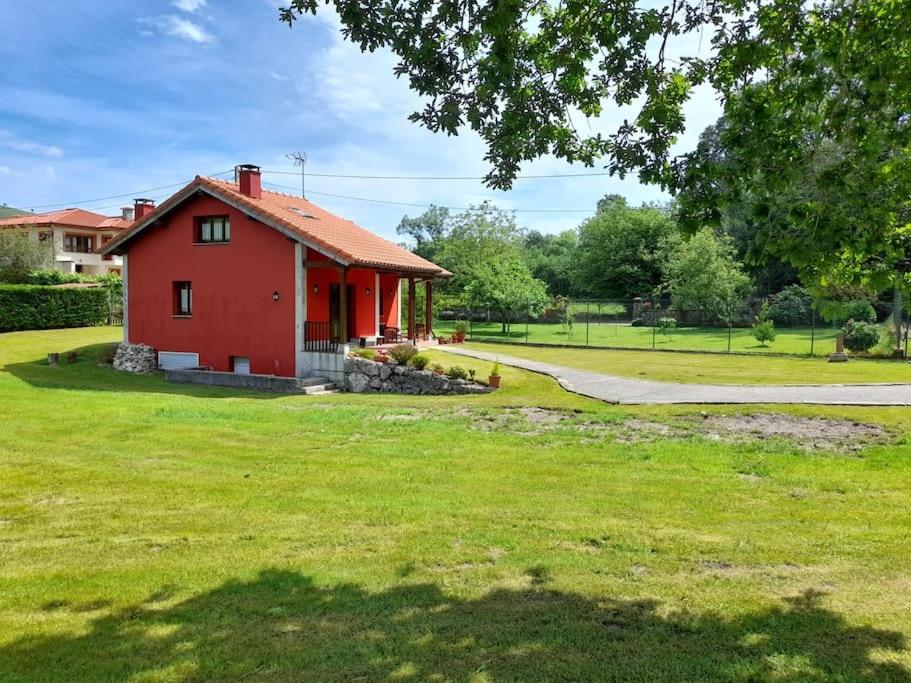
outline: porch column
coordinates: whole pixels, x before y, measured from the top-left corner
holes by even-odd
[[[339,291],[339,335],[341,344],[346,344],[349,342],[348,323],[347,282],[347,268],[343,267],[339,269],[340,284]]]
[[[414,277],[408,277],[408,292],[409,296],[408,307],[408,338],[416,341],[416,327],[415,304],[416,291]]]
[[[432,280],[425,280],[425,339],[428,340],[431,338],[432,328],[432,310],[433,284]]]

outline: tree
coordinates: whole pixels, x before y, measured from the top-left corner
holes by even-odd
[[[676,224],[666,209],[656,206],[628,207],[625,201],[603,201],[599,203],[599,212],[580,226],[575,275],[576,289],[588,295],[606,298],[629,298],[650,294],[662,283],[664,252],[679,240]]]
[[[525,236],[522,256],[534,277],[545,282],[551,295],[567,296],[575,292],[573,274],[576,259],[578,255],[578,233],[574,230],[567,230],[557,234],[543,234],[537,231],[530,231]]]
[[[413,252],[429,260],[434,260],[435,256],[448,232],[449,228],[450,213],[448,208],[431,205],[429,209],[419,216],[412,218],[408,216],[403,217],[396,229],[397,234],[409,237],[414,241]]]
[[[523,162],[548,154],[592,165],[606,156],[609,170],[621,174],[636,170],[645,182],[673,182],[668,173],[671,146],[685,127],[683,108],[698,84],[709,83],[725,103],[746,86],[767,80],[772,85],[770,106],[753,108],[757,116],[778,122],[757,142],[788,151],[806,122],[792,114],[792,102],[815,102],[824,92],[843,104],[820,112],[826,123],[859,140],[869,137],[871,123],[888,123],[887,136],[908,123],[894,114],[909,111],[911,5],[897,0],[754,0],[667,0],[665,5],[633,0],[605,3],[600,0],[576,0],[572,2],[449,0],[416,3],[397,0],[289,0],[289,6],[280,9],[280,19],[290,25],[325,4],[335,5],[345,37],[365,51],[388,48],[399,60],[394,73],[408,78],[411,88],[425,98],[425,107],[410,117],[429,129],[453,135],[466,126],[476,131],[488,146],[489,184],[508,187]],[[606,135],[593,127],[574,125],[573,118],[596,118],[612,107],[623,122]],[[877,112],[874,122],[863,109]]]
[[[735,258],[730,239],[725,236],[717,236],[711,228],[704,228],[670,251],[666,269],[666,289],[670,294],[673,306],[679,310],[689,310],[700,311],[712,318],[730,323],[750,288],[750,281]]]
[[[52,259],[53,253],[50,243],[31,239],[26,233],[15,230],[1,230],[0,235],[0,281],[11,283],[24,283],[28,281],[28,276],[30,272],[47,266]]]
[[[487,262],[506,256],[519,258],[523,239],[522,232],[516,223],[514,214],[497,208],[488,201],[450,217],[448,224],[448,230],[437,252],[435,262],[455,274],[447,286],[447,292],[458,293],[464,291],[468,284],[478,278],[478,273]]]
[[[527,266],[516,256],[508,254],[484,261],[477,270],[474,278],[465,289],[466,299],[472,307],[488,308],[502,321],[502,331],[508,336],[511,323],[527,315],[537,315],[541,313],[549,300],[545,283],[533,277]]]

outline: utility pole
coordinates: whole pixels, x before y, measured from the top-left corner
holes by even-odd
[[[286,154],[286,158],[293,162],[295,166],[300,166],[301,170],[302,193],[302,197],[306,199],[305,188],[305,168],[308,158],[306,152],[294,152],[296,153]]]

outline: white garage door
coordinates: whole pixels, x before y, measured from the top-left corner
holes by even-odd
[[[199,367],[199,358],[198,353],[178,352],[171,352],[161,351],[158,355],[159,368],[166,370],[170,370]]]

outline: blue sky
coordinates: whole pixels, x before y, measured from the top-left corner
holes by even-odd
[[[431,134],[406,118],[422,104],[392,72],[395,59],[387,53],[365,54],[342,40],[332,14],[301,20],[292,30],[277,20],[278,0],[140,0],[127,3],[75,0],[65,3],[7,2],[0,13],[5,38],[0,44],[3,68],[0,72],[0,203],[31,209],[117,195],[187,181],[195,175],[226,171],[238,163],[255,163],[268,170],[294,171],[285,153],[306,150],[310,172],[371,175],[484,175],[484,146],[470,131],[455,138]],[[609,177],[518,181],[511,192],[491,191],[479,181],[382,181],[308,177],[307,187],[310,200],[393,239],[400,217],[420,213],[420,209],[328,197],[325,193],[408,203],[465,206],[488,198],[503,208],[590,210],[605,192],[620,192],[635,202],[665,199],[658,188]],[[719,108],[709,92],[699,92],[688,108],[688,129],[677,145],[681,151],[692,147],[700,131],[717,117]],[[587,216],[584,212],[516,214],[521,225],[550,232],[573,227]],[[529,174],[582,172],[588,169],[545,158],[522,169]],[[113,199],[78,205],[112,214],[129,200]],[[265,181],[299,188],[299,177],[266,173]],[[607,131],[617,115],[586,124]],[[173,191],[166,189],[144,194],[160,199]]]

